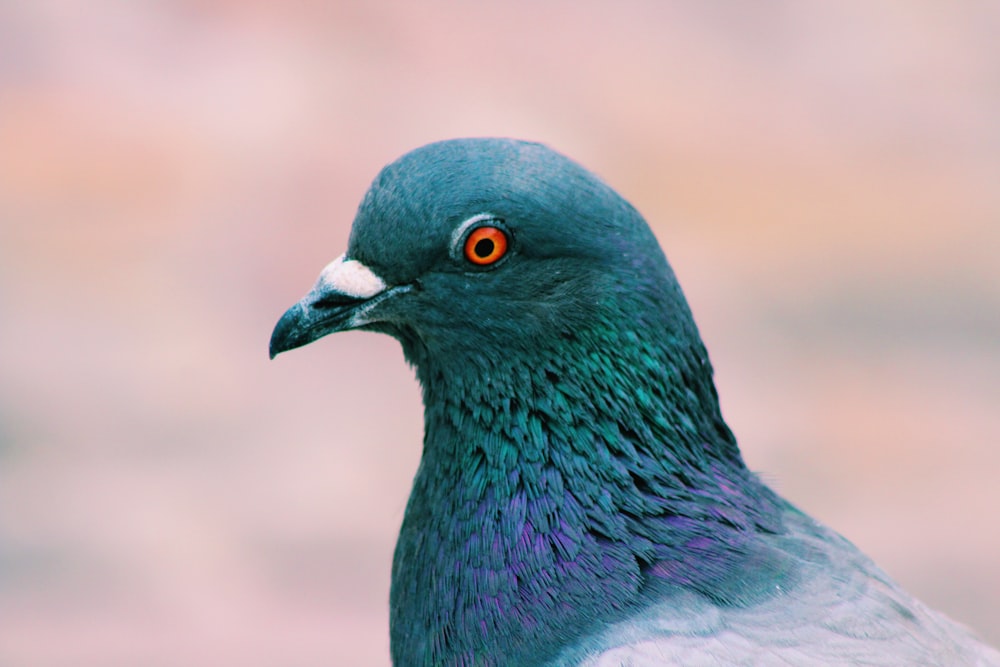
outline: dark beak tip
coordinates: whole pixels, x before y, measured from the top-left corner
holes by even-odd
[[[353,328],[352,317],[359,307],[369,300],[332,291],[317,294],[316,289],[286,311],[275,325],[269,344],[269,358],[274,359],[278,354],[301,347],[328,334]]]
[[[298,334],[302,311],[301,304],[296,304],[287,310],[278,321],[273,329],[268,348],[269,358],[273,360],[277,355],[300,345]]]
[[[283,351],[277,343],[276,345],[276,337],[272,334],[270,341],[269,340],[268,353],[269,359],[272,360],[279,354]]]

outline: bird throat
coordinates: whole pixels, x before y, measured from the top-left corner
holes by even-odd
[[[513,347],[503,355],[466,355],[443,366],[411,348],[406,354],[416,364],[425,402],[425,445],[395,552],[391,596],[392,653],[395,664],[541,665],[588,632],[640,610],[669,589],[684,589],[718,597],[719,604],[736,604],[747,592],[737,573],[753,558],[756,534],[781,531],[773,522],[775,497],[745,468],[731,433],[722,420],[706,354],[701,344],[647,343],[634,333],[589,332],[564,333],[558,341],[520,353]]]

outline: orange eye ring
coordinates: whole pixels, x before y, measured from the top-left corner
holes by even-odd
[[[483,266],[493,264],[503,257],[506,253],[508,245],[507,235],[504,231],[496,227],[488,226],[482,226],[473,230],[466,239],[464,246],[464,256],[472,263]]]

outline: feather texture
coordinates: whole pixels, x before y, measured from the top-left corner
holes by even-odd
[[[719,408],[711,365],[679,285],[652,232],[635,209],[593,174],[544,146],[508,140],[483,139],[440,142],[409,153],[380,172],[358,210],[345,256],[328,266],[314,289],[280,319],[271,341],[271,356],[338,330],[366,328],[398,338],[422,386],[426,418],[422,454],[393,561],[390,607],[392,657],[395,665],[516,666],[791,665],[1000,665],[1000,655],[954,623],[911,598],[848,542],[789,506],[747,469]],[[463,243],[481,226],[502,241],[471,261]]]

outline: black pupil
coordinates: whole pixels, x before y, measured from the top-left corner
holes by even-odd
[[[483,258],[488,257],[494,251],[495,243],[490,239],[485,238],[476,242],[474,248],[474,252],[478,257]]]

